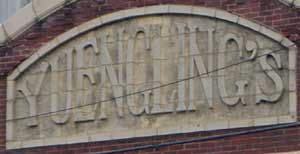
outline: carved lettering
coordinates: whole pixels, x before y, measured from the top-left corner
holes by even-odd
[[[95,38],[77,46],[76,46],[77,74],[77,102],[76,106],[83,106],[92,102],[86,102],[86,98],[87,90],[85,86],[95,85],[96,83],[95,75],[92,69],[88,68],[89,69],[85,69],[86,65],[84,61],[85,55],[85,51],[88,47],[92,47],[92,48],[95,53],[99,53],[99,49],[98,47],[96,38]],[[93,111],[92,106],[86,106],[84,107],[78,108],[75,117],[75,121],[77,122],[81,122],[90,121],[95,119],[95,116]],[[86,79],[90,85],[85,85],[85,84]]]
[[[28,87],[28,81],[24,82],[20,87],[18,90],[21,93],[25,96],[27,103],[28,101],[29,109],[29,116],[33,118],[28,119],[27,126],[32,127],[38,126],[38,121],[37,112],[38,114],[37,107],[37,98],[40,92],[42,84],[44,81],[44,77],[45,79],[46,72],[49,66],[47,63],[42,63],[41,66],[41,75],[38,81],[37,82],[35,89],[34,88],[33,93]]]
[[[51,116],[53,121],[58,124],[62,124],[66,123],[69,119],[70,117],[69,112],[70,114],[70,110],[66,110],[64,115],[61,114],[61,112],[55,112],[59,110],[58,108],[59,98],[58,100],[59,95],[58,88],[58,79],[59,81],[58,74],[60,70],[59,71],[59,66],[58,62],[60,57],[58,57],[54,59],[54,60],[51,64],[51,108],[52,116]],[[67,95],[66,102],[66,108],[64,109],[68,109],[72,107],[72,84],[73,78],[72,80],[73,74],[72,75],[73,64],[73,60],[72,58],[73,50],[71,50],[65,54],[65,56],[67,60],[67,71],[66,84],[67,88],[66,97]]]
[[[238,81],[235,83],[237,87],[237,96],[234,96],[230,97],[226,89],[225,84],[225,69],[224,71],[225,63],[225,59],[224,55],[226,54],[226,48],[228,41],[232,40],[233,41],[238,44],[238,50],[240,53],[240,57],[242,57],[242,50],[243,52],[242,43],[243,41],[234,34],[228,33],[230,34],[225,35],[221,42],[219,49],[218,62],[218,68],[221,70],[218,70],[218,81],[219,91],[222,98],[222,101],[226,104],[230,106],[233,106],[237,104],[241,101],[244,105],[245,103],[241,98],[244,94],[244,90],[243,90],[247,85],[247,81]]]
[[[287,119],[293,109],[290,105],[294,103],[291,94],[295,92],[289,88],[293,83],[292,78],[294,70],[292,66],[290,50],[284,49],[278,53],[271,52],[280,46],[280,43],[263,35],[232,23],[205,17],[200,17],[185,15],[165,15],[134,18],[97,27],[75,37],[54,48],[48,53],[37,54],[37,62],[27,62],[11,74],[19,74],[9,81],[12,88],[8,90],[9,100],[9,111],[14,112],[8,117],[17,118],[26,115],[33,117],[28,120],[12,121],[8,127],[15,132],[8,134],[10,140],[20,142],[33,139],[44,139],[43,136],[52,138],[71,135],[76,137],[79,133],[86,134],[93,140],[97,137],[92,134],[107,133],[115,138],[115,132],[126,132],[136,134],[141,130],[160,132],[166,128],[179,129],[183,131],[197,130],[204,125],[214,124],[218,121],[230,122],[247,119],[257,122],[256,118],[273,117]],[[41,119],[35,116],[46,112],[50,113],[49,117],[45,116]]]
[[[107,82],[109,82],[111,84],[114,98],[115,97],[119,97],[121,98],[115,99],[116,103],[118,114],[119,117],[123,117],[123,98],[120,97],[121,96],[123,95],[123,89],[120,85],[119,87],[119,81],[123,79],[119,78],[118,80],[117,76],[118,77],[116,72],[114,68],[113,62],[108,50],[106,41],[107,42],[108,42],[107,39],[108,35],[106,34],[105,34],[101,36],[101,50],[100,54],[101,68],[101,76],[102,82],[101,80],[101,85],[103,85]],[[108,102],[105,102],[101,103],[101,114],[102,112],[100,119],[104,119],[105,116],[106,118],[106,107],[107,103],[112,103],[107,101]],[[123,52],[121,47],[119,47],[119,53],[121,53]],[[121,70],[119,70],[119,74],[122,74]],[[121,45],[122,47],[122,44],[118,44]],[[118,58],[121,59],[121,57]],[[123,34],[118,34],[121,35]]]
[[[177,24],[177,26],[178,34],[177,32],[178,38],[178,47],[179,51],[178,56],[178,79],[179,81],[184,79],[187,77],[185,71],[185,41],[186,25],[184,24]],[[186,103],[186,86],[185,81],[182,81],[178,83],[178,103],[177,108],[176,110],[180,112],[181,111],[185,111],[187,110]]]
[[[205,94],[205,98],[208,103],[210,108],[214,107],[213,106],[212,97],[213,99],[213,80],[208,71],[212,71],[213,65],[212,67],[213,61],[213,59],[210,59],[208,68],[211,70],[207,71],[208,70],[206,66],[204,64],[203,57],[199,51],[197,44],[197,42],[196,35],[199,30],[196,26],[192,25],[193,26],[189,26],[190,32],[190,56],[191,54],[190,61],[190,77],[196,76],[194,75],[195,68],[200,76],[201,80]],[[196,108],[193,103],[192,100],[196,100],[194,98],[194,88],[195,82],[194,84],[194,79],[191,79],[189,83],[190,89],[190,101],[189,110],[196,110]],[[208,33],[208,34],[210,45],[213,40],[213,32],[211,29]],[[212,46],[209,46],[208,53],[206,53],[212,55],[213,51]]]
[[[261,58],[260,59],[260,65],[265,73],[272,81],[275,85],[275,93],[270,95],[266,95],[265,92],[262,91],[261,84],[259,83],[256,84],[256,90],[257,94],[256,99],[256,103],[269,102],[275,102],[279,100],[283,93],[283,82],[280,76],[268,62],[268,59],[271,58],[274,60],[278,69],[282,69],[282,65],[280,55],[272,52],[272,50],[266,50],[263,53],[268,55]]]

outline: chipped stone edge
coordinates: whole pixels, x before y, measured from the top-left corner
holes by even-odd
[[[280,2],[290,7],[300,8],[300,4],[299,0],[298,1],[296,0],[279,0]]]
[[[35,23],[37,22],[37,16],[34,11],[33,7],[33,3],[29,3],[20,10],[19,10],[13,15],[7,19],[2,23],[2,27],[4,32],[6,36],[6,38],[3,37],[5,36],[1,36],[2,40],[4,40],[5,41],[14,39],[15,37],[16,36],[23,33]],[[0,42],[2,44],[6,42]]]
[[[237,120],[228,121],[210,122],[203,125],[195,125],[188,127],[179,126],[177,127],[155,128],[139,130],[137,131],[133,130],[125,132],[124,131],[116,132],[95,133],[79,134],[78,136],[62,137],[51,138],[35,140],[19,141],[11,141],[6,144],[7,149],[17,149],[38,147],[58,145],[67,145],[74,144],[91,142],[112,141],[117,140],[134,138],[155,136],[168,135],[172,135],[186,133],[190,133],[204,131],[211,131],[223,129],[241,128],[250,127],[263,126],[274,125],[278,124],[291,123],[296,121],[296,117],[293,117],[289,115],[274,117],[269,117],[253,119]]]
[[[12,72],[8,77],[8,81],[13,81],[40,58],[51,52],[54,49],[64,43],[79,35],[87,32],[101,26],[124,19],[155,14],[185,14],[215,18],[240,25],[263,34],[264,35],[280,43],[285,47],[289,49],[289,58],[293,59],[297,49],[296,45],[292,42],[280,34],[275,32],[264,26],[254,22],[223,11],[209,8],[181,5],[159,5],[155,6],[143,7],[120,11],[102,16],[94,19],[70,30],[62,34],[42,47],[32,56],[27,59]],[[209,123],[202,127],[193,126],[189,128],[176,128],[177,132],[172,129],[168,132],[157,128],[153,130],[149,130],[146,136],[141,132],[133,132],[128,135],[124,136],[124,138],[142,137],[151,135],[161,135],[177,133],[186,133],[190,131],[192,132],[196,130],[200,131],[205,130],[228,129],[230,128],[245,127],[267,125],[285,123],[296,122],[296,118],[294,111],[296,107],[296,103],[291,101],[290,111],[291,113],[280,120],[278,117],[273,117],[253,119],[253,123],[248,123],[241,121],[229,121],[217,123]],[[49,140],[45,139],[42,144],[37,144],[30,146],[24,142],[19,146],[12,146],[17,144],[10,140],[6,143],[8,148],[19,148],[54,145]],[[84,139],[80,139],[81,142],[102,141],[101,137],[99,140],[91,137],[91,135],[85,135]],[[65,139],[60,143],[56,143],[55,145],[60,144],[72,144],[78,142],[66,141]],[[119,139],[111,134],[104,140],[112,140]],[[290,69],[295,70],[295,62],[292,61],[289,65]],[[290,92],[295,92],[295,90],[290,87]],[[294,100],[294,96],[290,96],[290,100]],[[294,70],[290,73],[295,73]],[[266,123],[261,122],[266,120]],[[286,118],[288,116],[291,118]],[[156,132],[156,134],[152,133]]]
[[[11,16],[5,21],[1,24],[0,25],[0,46],[5,44],[8,40],[12,40],[19,36],[20,35],[42,19],[43,19],[50,15],[59,9],[65,6],[65,4],[69,4],[74,2],[78,0],[64,0],[63,2],[57,1],[52,2],[58,4],[53,4],[53,7],[49,8],[42,9],[35,5],[31,2],[21,9],[15,14]],[[17,25],[15,29],[13,29],[8,33],[7,29],[10,29],[9,25]],[[35,10],[40,10],[44,13],[42,14],[37,14]],[[24,14],[28,14],[26,13],[31,12],[29,16],[24,17]],[[28,19],[33,19],[31,20],[24,20],[20,21],[19,19],[23,19],[21,18]]]
[[[64,7],[65,5],[70,4],[77,1],[78,0],[64,0],[56,1],[52,1],[52,7],[48,7],[48,8],[41,9],[37,6],[35,5],[35,1],[36,1],[38,0],[31,0],[30,4],[31,3],[33,3],[33,9],[35,12],[38,18],[41,19],[45,18],[52,14],[58,10]],[[39,0],[37,1],[41,2],[44,3],[43,2]],[[43,6],[43,4],[39,4],[41,5],[39,6]],[[36,11],[39,10],[38,12]],[[56,4],[53,4],[54,3]]]

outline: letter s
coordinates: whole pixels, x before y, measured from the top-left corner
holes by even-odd
[[[267,59],[268,61],[268,57],[270,57],[274,59],[278,69],[281,69],[282,67],[280,56],[279,54],[276,54],[271,51],[270,49],[266,50],[262,53],[266,53],[266,55],[260,58],[260,65],[262,68],[265,74],[272,80],[275,85],[276,93],[271,95],[265,95],[265,92],[262,91],[261,86],[258,82],[256,85],[256,95],[257,93],[256,99],[256,103],[269,102],[275,102],[279,100],[283,93],[284,88],[283,85],[283,81],[279,74],[275,71],[274,70],[270,64],[268,64]]]

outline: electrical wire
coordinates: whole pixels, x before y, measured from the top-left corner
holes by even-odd
[[[51,70],[51,73],[55,73],[64,72],[70,71],[75,73],[76,71],[88,69],[96,69],[104,66],[87,66],[85,67],[73,69],[67,69],[55,70]],[[13,99],[7,99],[7,101],[13,101],[18,99],[22,99],[27,97],[36,96],[51,96],[53,94],[59,94],[59,92],[49,92],[49,93],[34,95],[35,94],[23,96],[17,96]],[[26,74],[33,75],[29,77],[32,77],[38,75],[40,75],[40,73],[46,73],[44,72],[30,72]],[[218,54],[216,53],[210,53],[208,54],[202,54],[192,55],[195,56],[212,55]],[[234,53],[242,51],[243,50],[233,50],[229,51],[226,51],[226,53]],[[62,92],[74,92],[79,91],[76,89],[74,90],[66,90]],[[257,50],[263,50],[268,49],[270,48],[257,48]],[[183,57],[187,58],[191,56],[184,55],[186,56],[181,56],[179,57]],[[115,63],[111,65],[118,65],[122,63],[120,63]],[[83,89],[80,91],[84,91],[87,89]],[[243,75],[242,73],[241,75]]]
[[[247,59],[230,65],[225,66],[221,68],[220,68],[193,76],[165,84],[151,88],[135,92],[120,96],[100,101],[98,101],[91,103],[83,105],[72,107],[55,111],[42,113],[32,116],[28,116],[19,118],[11,119],[6,119],[5,121],[7,122],[23,120],[37,117],[44,116],[48,116],[53,114],[70,110],[72,110],[85,107],[88,106],[95,105],[101,103],[107,102],[126,97],[142,93],[153,90],[165,87],[176,84],[182,82],[190,80],[195,78],[200,77],[203,75],[207,75],[218,71],[222,70],[238,65],[248,62],[261,57],[269,55],[271,53],[280,52],[278,51],[283,51],[283,48],[282,48],[275,50],[271,50],[270,52],[260,55],[257,56],[253,59]],[[292,47],[291,45],[290,47]]]

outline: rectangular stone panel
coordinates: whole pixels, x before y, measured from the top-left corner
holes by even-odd
[[[212,18],[201,16],[165,14],[131,18],[104,25],[85,33],[76,36],[69,32],[46,45],[41,50],[18,67],[8,80],[7,123],[7,138],[8,148],[19,148],[60,144],[68,144],[109,140],[200,131],[269,125],[293,122],[295,121],[296,98],[294,85],[295,75],[293,50],[280,45],[278,34],[266,35],[249,29],[237,23],[232,19],[234,23],[223,20],[236,17],[227,13],[225,17],[217,11],[217,18]],[[78,30],[84,33],[84,27],[93,27],[101,22],[101,18],[92,21],[90,26],[88,24],[71,30],[77,34]],[[251,21],[237,20],[244,24]],[[191,8],[188,13],[198,12]],[[263,32],[271,32],[267,28]],[[72,39],[68,40],[69,35]]]

